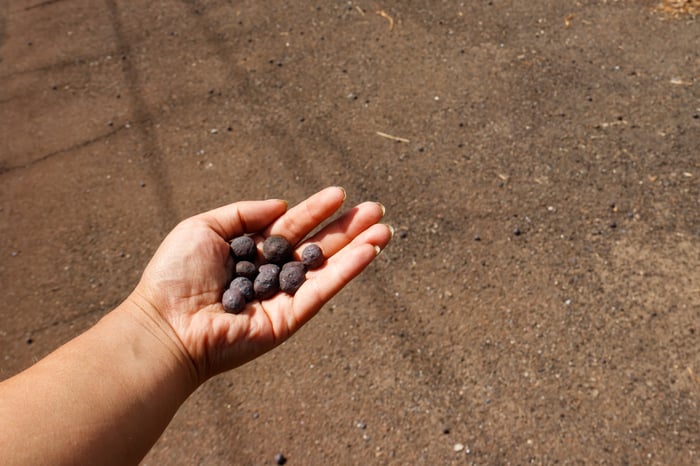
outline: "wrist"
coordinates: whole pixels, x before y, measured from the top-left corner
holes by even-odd
[[[153,369],[153,373],[156,378],[164,378],[186,398],[199,386],[200,380],[196,367],[189,354],[171,326],[165,321],[157,310],[152,307],[136,290],[119,306],[104,318],[118,320],[131,341],[138,340],[140,345],[143,349],[139,357],[147,358],[149,366]]]

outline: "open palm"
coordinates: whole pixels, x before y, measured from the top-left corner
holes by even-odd
[[[178,340],[177,347],[183,348],[193,363],[201,381],[249,361],[284,341],[313,316],[328,300],[366,267],[391,238],[391,228],[376,223],[383,217],[383,206],[373,202],[360,204],[330,223],[303,243],[299,244],[306,236],[335,213],[342,205],[346,194],[339,188],[327,188],[287,211],[285,202],[277,200],[239,202],[198,215],[181,222],[165,239],[147,267],[135,292],[147,306],[155,319],[160,319],[172,329]],[[320,245],[328,261],[321,268],[307,272],[307,280],[293,297],[282,292],[267,300],[250,302],[241,314],[226,314],[220,302],[225,286],[231,278],[232,264],[229,251],[229,240],[244,233],[253,234],[259,246],[268,235],[282,235],[295,245],[297,258],[306,244],[313,243]]]

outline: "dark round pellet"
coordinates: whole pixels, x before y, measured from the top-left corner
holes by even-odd
[[[235,274],[239,277],[243,277],[247,278],[252,281],[257,274],[257,269],[254,263],[245,260],[236,263],[235,268]]]
[[[290,260],[293,253],[292,246],[286,238],[277,235],[273,235],[265,239],[263,246],[263,255],[268,262],[275,264],[281,265]]]
[[[321,266],[325,260],[325,258],[321,249],[318,245],[314,244],[310,244],[303,249],[301,260],[303,264],[307,269],[312,270],[317,268]]]
[[[279,279],[280,267],[274,264],[266,264],[259,267],[258,274],[253,284],[256,297],[261,300],[270,298],[276,294],[279,290]]]
[[[281,453],[277,453],[275,456],[275,463],[278,465],[285,465],[287,461],[286,457]]]
[[[235,314],[239,313],[245,308],[246,302],[245,298],[241,292],[238,288],[228,288],[224,293],[222,299],[222,304],[226,312]]]
[[[260,274],[269,275],[277,275],[278,277],[280,268],[278,265],[274,264],[265,264],[260,266],[258,269],[258,273]]]
[[[283,265],[280,272],[279,279],[280,290],[289,294],[293,295],[305,281],[305,268],[302,262],[295,261],[288,262]]]
[[[254,300],[255,294],[253,284],[251,280],[245,277],[236,277],[231,283],[229,289],[237,288],[241,293],[244,297],[247,302]]]
[[[254,261],[257,253],[256,246],[254,241],[251,237],[247,236],[240,236],[232,240],[230,244],[231,246],[231,250],[236,260],[241,260]]]

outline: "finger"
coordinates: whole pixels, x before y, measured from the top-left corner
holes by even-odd
[[[378,224],[372,226],[359,235],[349,244],[328,260],[325,266],[309,274],[309,278],[299,289],[294,296],[291,314],[286,316],[287,320],[287,326],[292,333],[313,317],[321,307],[354,278],[362,272],[388,243],[392,236],[392,229],[386,225]]]
[[[286,201],[274,199],[261,201],[244,201],[217,208],[194,217],[205,222],[224,239],[228,240],[243,234],[262,230],[284,214],[287,208]]]
[[[265,238],[271,235],[279,235],[283,236],[294,246],[310,232],[339,209],[344,201],[346,196],[345,191],[339,187],[329,187],[311,196],[304,201],[290,209],[283,215],[268,227],[264,233]]]
[[[328,258],[332,256],[348,244],[358,235],[374,224],[380,221],[385,211],[384,206],[376,202],[366,202],[357,206],[345,213],[339,218],[335,220],[313,236],[296,250],[299,257],[308,244],[317,244],[322,250],[325,257]]]

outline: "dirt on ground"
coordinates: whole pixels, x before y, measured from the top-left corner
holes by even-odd
[[[623,0],[562,1],[380,1],[8,0],[0,4],[0,378],[9,378],[87,328],[128,295],[163,236],[182,218],[235,200],[280,197],[295,203],[328,184],[346,187],[349,206],[368,199],[382,201],[397,235],[376,262],[291,340],[264,357],[206,383],[186,402],[143,465],[273,464],[279,452],[292,464],[698,464],[700,460],[700,22],[696,3]]]

